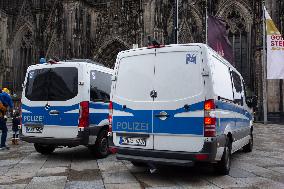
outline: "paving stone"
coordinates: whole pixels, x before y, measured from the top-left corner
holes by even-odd
[[[20,163],[43,163],[47,160],[47,156],[43,155],[39,153],[31,153],[31,154],[24,158]]]
[[[48,177],[34,177],[27,187],[27,189],[64,189],[65,187],[65,183],[67,179],[67,177],[65,176],[52,176]]]
[[[230,171],[229,175],[235,178],[241,178],[252,177],[256,177],[256,175],[252,173],[245,170],[233,167],[230,169]]]
[[[53,168],[43,168],[39,170],[36,174],[36,176],[48,176],[61,174],[66,172],[67,170],[67,168],[65,167],[55,167]]]
[[[86,169],[82,171],[78,171],[74,170],[71,169],[68,173],[68,180],[71,181],[87,181],[100,180],[102,178],[99,170],[97,169],[89,169],[91,170]]]
[[[71,164],[71,169],[78,171],[82,171],[86,169],[99,169],[98,165],[96,160],[73,160]]]
[[[0,166],[0,176],[5,175],[11,167],[9,166]]]
[[[189,176],[177,179],[174,180],[175,182],[176,183],[184,188],[199,189],[199,188],[208,189],[218,189],[220,188],[211,183],[199,177]]]
[[[7,159],[5,160],[0,160],[0,167],[5,166],[11,166],[16,164],[20,162],[22,160],[20,159]]]
[[[101,171],[110,172],[114,172],[118,170],[127,170],[127,167],[120,161],[115,160],[111,159],[107,159],[109,160],[98,160],[97,163],[98,161],[98,166]]]
[[[120,184],[133,183],[137,183],[137,180],[135,178],[129,171],[125,170],[115,170],[117,171],[107,172],[102,172],[102,176],[104,181],[104,183],[109,184]]]
[[[27,185],[28,184],[13,184],[9,185],[0,185],[0,189],[25,189]]]
[[[138,183],[129,183],[125,184],[105,184],[105,189],[142,189],[141,185]]]
[[[105,188],[102,180],[97,180],[93,181],[77,181],[67,182],[65,188],[66,189],[103,189]]]
[[[277,182],[273,181],[273,180],[261,177],[254,177],[250,178],[238,178],[238,180],[239,180],[246,183],[251,186],[263,189],[280,189],[284,188],[284,184]]]
[[[231,187],[229,188],[238,187],[250,187],[250,185],[244,182],[243,181],[236,178],[234,178],[230,176],[226,175],[227,176],[212,177],[214,176],[208,177],[207,176],[206,180],[215,185],[221,188],[226,188]]]
[[[176,184],[170,177],[166,176],[162,176],[158,174],[150,174],[149,172],[147,173],[141,173],[135,174],[136,179],[141,183],[148,187],[160,187],[167,186],[174,187]]]
[[[65,158],[64,156],[60,156],[57,154],[58,155],[53,155],[48,157],[44,165],[45,168],[63,167],[67,167],[70,166],[71,162],[71,158],[73,157],[67,157]]]
[[[184,189],[184,187],[178,186],[171,186],[167,187],[146,187],[146,189]]]
[[[268,169],[279,172],[280,173],[284,174],[284,167],[271,167]]]
[[[7,173],[3,176],[0,177],[0,183],[11,183],[27,179],[34,177],[37,171],[42,167],[42,163],[30,164],[32,163],[20,163],[9,169]]]

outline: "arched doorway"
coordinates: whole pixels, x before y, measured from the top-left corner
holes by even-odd
[[[22,84],[24,80],[26,71],[29,65],[33,64],[35,59],[34,54],[35,49],[34,44],[34,35],[32,31],[32,27],[28,25],[23,25],[18,31],[15,36],[15,37],[11,46],[11,50],[13,55],[12,58],[12,64],[13,68],[12,72],[14,80],[13,83],[13,87],[12,87],[15,93],[20,93],[22,90]]]
[[[130,48],[128,45],[119,39],[114,39],[112,40],[107,42],[100,48],[96,54],[95,53],[94,59],[100,63],[101,63],[110,68],[114,68],[115,63],[117,55],[120,51],[126,50]]]

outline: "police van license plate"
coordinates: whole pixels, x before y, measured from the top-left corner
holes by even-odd
[[[43,127],[26,127],[26,133],[42,133],[43,129]]]
[[[122,137],[121,135],[119,143],[121,145],[126,145],[141,146],[146,146],[146,138],[142,138],[130,137]]]

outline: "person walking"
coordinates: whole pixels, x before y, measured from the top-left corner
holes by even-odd
[[[19,137],[19,132],[20,118],[20,114],[18,110],[15,110],[14,114],[13,112],[12,127],[13,135],[12,140],[12,144],[17,145],[18,145]]]
[[[13,108],[13,102],[9,94],[9,90],[6,88],[2,90],[0,87],[0,130],[2,130],[1,141],[0,150],[9,150],[9,148],[10,147],[6,146],[6,142],[8,129],[6,123],[6,119],[5,117],[8,107]]]

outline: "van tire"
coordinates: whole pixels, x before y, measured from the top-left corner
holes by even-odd
[[[34,146],[36,151],[44,155],[47,155],[52,153],[53,151],[54,153],[55,147],[56,146],[50,145],[44,145],[35,143]]]
[[[232,146],[231,142],[229,138],[227,138],[226,141],[226,145],[224,149],[223,155],[222,156],[221,161],[218,162],[215,168],[216,168],[217,173],[223,175],[228,175],[230,171],[231,161],[231,150]]]
[[[90,150],[94,153],[97,158],[104,158],[108,156],[109,150],[108,140],[107,133],[107,129],[106,131],[105,129],[101,131],[97,137],[97,139],[95,145],[89,146],[89,150]]]
[[[243,149],[244,152],[252,152],[253,146],[253,136],[252,131],[250,135],[249,143],[244,146]]]

